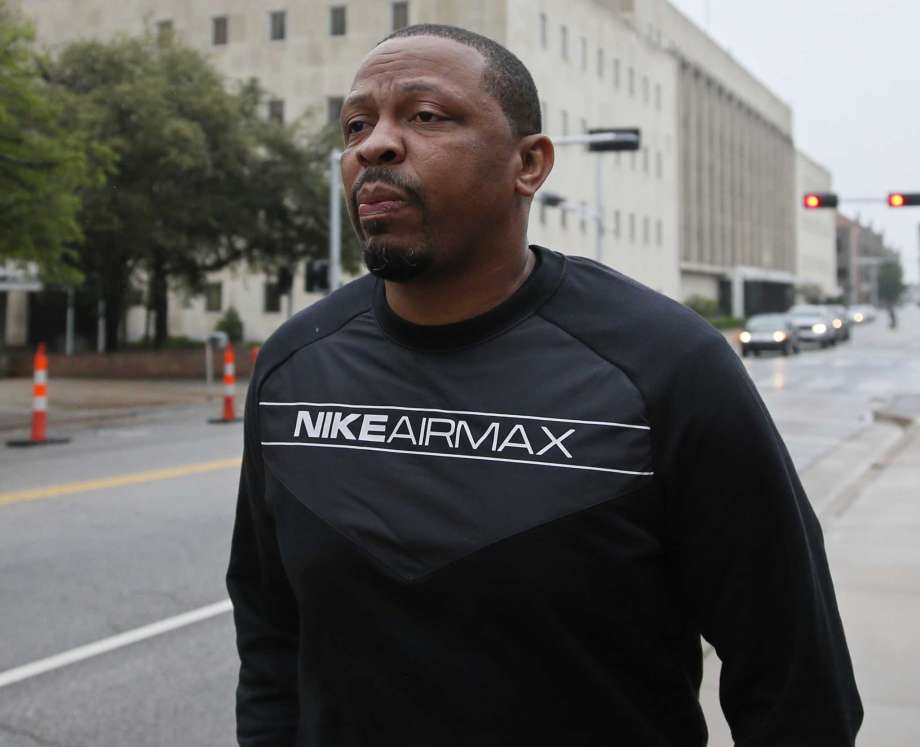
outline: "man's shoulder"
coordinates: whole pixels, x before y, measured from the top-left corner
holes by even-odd
[[[264,375],[298,350],[327,337],[341,329],[350,321],[371,308],[376,279],[371,275],[365,275],[353,281],[295,314],[272,333],[261,347],[258,358],[256,376]]]
[[[638,366],[643,359],[655,358],[659,367],[698,350],[726,345],[723,335],[695,312],[677,301],[610,267],[586,258],[570,256],[566,260],[565,277],[557,292],[541,311],[543,317],[577,337],[603,355],[610,355],[621,361],[635,360]]]

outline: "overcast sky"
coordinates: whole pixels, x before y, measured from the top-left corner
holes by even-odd
[[[793,108],[796,146],[829,169],[840,198],[885,197],[889,191],[920,191],[920,0],[692,0],[670,0]],[[843,203],[840,210],[849,215],[857,214],[883,230],[889,244],[900,251],[907,280],[918,281],[918,231],[920,207],[892,209],[885,206],[853,205]]]

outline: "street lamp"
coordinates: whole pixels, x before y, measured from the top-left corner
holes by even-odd
[[[590,152],[600,153],[606,151],[639,150],[641,143],[641,131],[637,128],[595,128],[582,135],[566,135],[551,137],[554,146],[587,145]],[[603,218],[604,214],[603,197],[603,173],[601,157],[595,158],[595,208],[593,212],[596,227],[595,238],[595,254],[598,262],[603,262],[603,239],[605,231]],[[547,198],[540,198],[544,205],[551,206],[562,206],[565,210],[566,199],[548,192]]]

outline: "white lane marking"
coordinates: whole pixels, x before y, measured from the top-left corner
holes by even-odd
[[[614,422],[567,419],[562,418],[486,412],[452,410],[432,408],[418,408],[398,406],[368,405],[357,405],[341,403],[290,402],[259,401],[260,406],[302,406],[325,407],[336,407],[358,409],[376,409],[418,412],[434,412],[438,413],[524,419],[531,420],[570,423],[650,430],[650,426],[629,424]]]
[[[150,624],[88,644],[0,673],[0,688],[28,679],[53,670],[109,652],[114,650],[230,611],[232,607],[230,600],[224,600]]]
[[[433,452],[426,452],[340,444],[300,442],[266,442],[262,441],[261,446],[288,446],[334,448],[365,450],[398,454],[478,460],[510,463],[593,471],[639,476],[652,476],[655,472],[633,471],[609,468],[576,465],[528,460]]]

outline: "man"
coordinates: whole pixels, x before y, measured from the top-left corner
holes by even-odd
[[[362,62],[342,110],[344,184],[370,273],[292,318],[263,346],[247,402],[244,459],[228,583],[234,606],[241,660],[237,713],[240,745],[366,746],[705,745],[707,734],[698,700],[704,635],[723,661],[720,699],[738,745],[852,745],[862,714],[818,526],[784,446],[744,369],[721,335],[683,307],[599,264],[526,244],[530,202],[554,164],[552,143],[542,133],[537,93],[529,73],[510,52],[483,37],[448,26],[413,26],[382,41]]]

